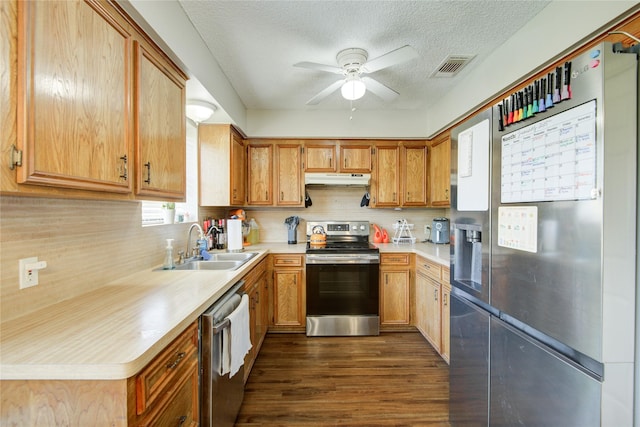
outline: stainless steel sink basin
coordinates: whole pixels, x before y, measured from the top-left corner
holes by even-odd
[[[185,263],[186,264],[176,265],[176,270],[234,270],[241,266],[245,262],[241,261],[215,261],[211,260],[205,261],[193,261]]]
[[[217,253],[211,254],[211,260],[188,260],[183,264],[177,264],[174,270],[223,270],[233,270],[237,269],[259,253],[256,252],[242,252],[238,253]],[[157,271],[162,271],[160,267]]]

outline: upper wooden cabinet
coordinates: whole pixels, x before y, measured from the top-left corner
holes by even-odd
[[[153,196],[157,199],[184,199],[186,190],[186,158],[185,83],[162,58],[152,51],[135,42],[136,58],[135,67],[136,109],[135,113],[136,177],[136,195]]]
[[[42,2],[18,1],[18,129],[17,148],[23,152],[22,166],[18,167],[17,182],[22,183],[124,193],[130,192],[132,179],[129,169],[132,162],[132,118],[130,111],[131,88],[132,36],[125,23],[111,11],[96,3],[79,1],[52,1]]]
[[[375,149],[372,184],[371,188],[372,202],[372,207],[426,207],[428,202],[427,190],[428,158],[426,145],[422,142],[407,142],[393,143],[385,142],[377,145]]]
[[[243,206],[245,202],[245,189],[246,157],[245,142],[242,137],[232,125],[208,124],[200,124],[198,128],[199,164],[199,200],[201,206]]]
[[[76,1],[17,2],[17,124],[16,150],[22,153],[22,165],[16,165],[15,182],[27,186],[2,185],[5,190],[47,193],[46,186],[122,194],[121,198],[132,198],[134,177],[140,177],[135,194],[151,198],[182,200],[185,192],[185,132],[184,113],[186,76],[171,63],[128,18],[107,1]],[[151,184],[143,182],[145,178],[144,162],[151,166]]]
[[[430,150],[429,173],[430,178],[431,198],[431,206],[450,206],[450,136],[448,132],[431,142]]]
[[[305,172],[330,172],[353,173],[370,173],[372,169],[371,143],[367,141],[346,141],[339,140],[335,141],[309,141],[304,143],[305,161]]]
[[[249,205],[273,205],[273,145],[268,143],[260,144],[255,144],[249,143],[247,148],[248,150],[247,160],[248,164],[248,182],[247,189]]]
[[[248,205],[281,206],[303,206],[304,199],[303,194],[304,188],[302,173],[302,153],[301,144],[294,140],[284,142],[269,140],[248,140]]]

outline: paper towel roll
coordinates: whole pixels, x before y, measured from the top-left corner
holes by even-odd
[[[228,219],[227,222],[227,251],[242,251],[243,249],[242,221],[237,219]]]

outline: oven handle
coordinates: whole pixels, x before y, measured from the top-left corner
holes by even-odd
[[[378,256],[360,255],[350,255],[344,254],[342,255],[318,255],[306,256],[306,264],[379,264],[380,261]]]

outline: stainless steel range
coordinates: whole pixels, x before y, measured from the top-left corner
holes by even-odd
[[[306,262],[306,336],[338,336],[379,335],[379,250],[369,243],[370,223],[365,221],[307,221],[306,229],[307,239]]]

